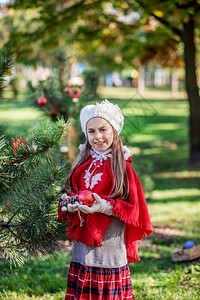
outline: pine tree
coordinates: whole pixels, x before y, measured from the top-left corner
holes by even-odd
[[[62,116],[66,121],[70,118],[75,120],[79,118],[79,113],[81,109],[88,101],[93,100],[97,101],[99,97],[97,93],[97,87],[99,82],[99,78],[98,74],[95,70],[91,69],[86,70],[83,74],[82,77],[78,77],[82,82],[73,83],[71,86],[69,82],[70,76],[70,62],[66,59],[65,54],[62,49],[58,49],[52,56],[50,72],[49,76],[44,80],[39,80],[37,84],[34,84],[30,81],[27,83],[29,90],[28,96],[32,103],[36,104],[38,106],[45,112],[47,116],[50,116],[52,120],[56,120],[58,116]]]
[[[62,161],[58,149],[59,143],[66,132],[68,125],[66,121],[61,119],[56,122],[52,122],[48,121],[43,124],[28,137],[24,138],[19,136],[13,139],[7,135],[5,128],[0,127],[0,255],[22,265],[25,259],[36,257],[43,255],[50,255],[60,248],[58,241],[65,232],[66,226],[57,222],[57,204],[59,200],[59,195],[66,173],[66,166]],[[0,54],[1,67],[0,82],[4,83],[5,73],[10,70],[12,59],[10,55],[4,57]]]

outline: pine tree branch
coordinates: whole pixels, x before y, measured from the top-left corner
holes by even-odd
[[[0,227],[3,227],[1,228],[0,229],[1,232],[4,228],[5,229],[12,227],[23,226],[23,224],[11,223],[10,223],[12,220],[18,213],[22,208],[23,210],[23,207],[19,207],[18,209],[11,217],[7,222],[2,222],[0,223]],[[58,171],[56,171],[51,175],[49,177],[50,182],[44,187],[44,188],[38,196],[37,198],[39,198],[41,193],[45,192],[55,181],[57,178]],[[46,203],[46,204],[40,207],[40,210],[42,210],[42,209],[47,207],[50,203]]]
[[[12,220],[23,207],[19,207],[18,209],[11,217],[7,222],[7,224],[11,224],[10,223]]]
[[[23,226],[21,225],[23,224],[11,223],[12,220],[18,213],[23,207],[19,207],[18,209],[11,217],[7,222],[1,222],[0,224],[1,228],[2,226],[1,231],[6,228],[19,226]]]
[[[16,238],[21,242],[27,243],[29,242],[21,238],[15,233],[15,231],[14,233],[10,227],[8,229],[13,236],[14,234],[15,238]],[[17,244],[16,246],[18,246]]]
[[[13,160],[4,164],[2,164],[2,168],[3,167],[7,165],[11,165],[11,166],[17,163],[17,164],[25,160],[35,156],[46,151],[54,146],[57,141],[61,138],[64,132],[65,128],[65,126],[63,126],[62,130],[58,137],[51,143],[51,145],[46,146],[42,149],[28,155],[20,157],[20,158]],[[47,144],[48,143],[50,142],[48,140],[45,136],[44,138]]]
[[[22,224],[13,223],[3,222],[4,223],[0,223],[0,226],[4,228],[0,228],[0,232],[1,231],[6,228],[13,227],[23,226],[22,225]]]

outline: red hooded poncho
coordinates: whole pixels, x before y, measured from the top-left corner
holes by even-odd
[[[125,222],[125,238],[128,263],[140,260],[138,254],[138,241],[153,232],[152,227],[142,187],[139,179],[131,164],[132,160],[130,156],[126,161],[126,166],[129,183],[129,196],[127,201],[118,199],[114,200],[107,196],[112,192],[114,185],[114,180],[112,171],[110,165],[110,158],[103,160],[103,164],[98,164],[98,168],[93,164],[94,158],[90,157],[86,162],[76,169],[72,176],[72,185],[77,195],[82,190],[88,189],[98,194],[102,198],[110,202],[114,209],[112,209],[114,216]],[[85,214],[81,212],[81,216],[84,220],[82,227],[80,227],[80,219],[77,212],[73,214],[66,212],[62,212],[59,206],[58,211],[58,221],[68,221],[69,228],[67,230],[68,237],[77,242],[81,242],[90,246],[102,247],[102,239],[111,221],[112,217],[101,213]],[[90,173],[94,177],[96,174],[96,180],[88,182],[86,172],[90,166]]]

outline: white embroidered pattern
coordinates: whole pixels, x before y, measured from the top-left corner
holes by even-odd
[[[85,171],[85,176],[83,177],[85,180],[85,184],[86,188],[90,188],[91,189],[100,181],[102,181],[102,177],[103,173],[98,173],[94,175],[93,176],[94,172],[98,167],[103,164],[103,160],[106,160],[112,156],[112,152],[110,148],[104,152],[100,152],[96,150],[93,148],[91,148],[90,151],[91,156],[94,158],[89,167],[88,170]],[[131,155],[130,150],[130,149],[125,146],[122,146],[124,152],[124,156],[125,160]],[[85,144],[79,146],[80,151],[82,151],[82,150],[85,145]],[[94,164],[95,168],[90,174],[90,170]]]
[[[87,169],[85,172],[85,176],[82,178],[85,178],[85,185],[87,189],[90,185],[89,182],[91,173],[90,175],[90,173]]]
[[[102,180],[101,177],[103,174],[104,173],[99,173],[94,175],[91,179],[91,184],[90,181],[91,173],[87,170],[86,169],[86,173],[84,177],[85,179],[85,184],[86,188],[89,188],[89,186],[91,190],[94,186],[95,185],[100,181]]]

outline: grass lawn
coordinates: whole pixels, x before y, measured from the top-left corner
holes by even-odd
[[[37,123],[43,120],[44,120],[44,116],[38,108],[33,106],[32,107],[25,102],[24,99],[25,96],[22,93],[19,97],[19,99],[13,99],[9,97],[13,96],[8,92],[6,94],[7,97],[6,100],[0,102],[0,124],[4,125],[10,135],[14,137],[17,135],[24,137],[26,137],[29,131],[33,130],[33,127],[35,127]]]
[[[154,227],[154,232],[150,237],[143,240],[139,245],[140,262],[130,264],[131,275],[135,299],[155,300],[166,299],[172,300],[181,299],[187,300],[194,299],[199,299],[200,290],[199,286],[200,280],[200,265],[199,260],[189,262],[173,263],[171,257],[171,251],[182,247],[187,240],[193,240],[197,246],[200,242],[200,188],[200,169],[189,167],[188,162],[188,130],[187,126],[188,118],[188,104],[186,98],[171,99],[169,92],[152,93],[141,98],[132,88],[104,88],[99,91],[103,98],[107,98],[120,106],[125,116],[125,127],[121,135],[123,142],[131,148],[134,168],[141,171],[141,165],[143,174],[150,176],[154,183],[154,189],[148,195],[147,199],[149,210]],[[70,253],[60,253],[51,260],[47,259],[27,262],[23,267],[14,267],[10,269],[8,262],[0,261],[0,299],[5,300],[24,299],[45,300],[50,299],[54,300],[64,299],[67,279],[68,266],[70,262]],[[8,132],[14,135],[24,135],[33,128],[36,120],[44,119],[39,111],[28,107],[24,101],[9,101],[3,103],[0,108],[0,119],[8,128]]]

